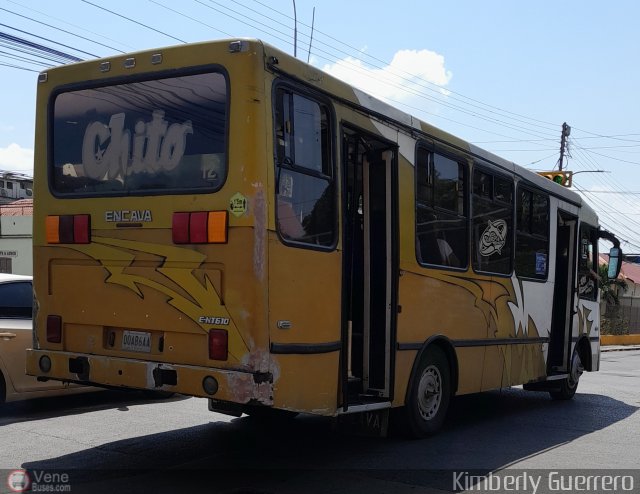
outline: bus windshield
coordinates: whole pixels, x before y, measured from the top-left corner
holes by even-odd
[[[226,176],[226,147],[228,95],[226,77],[221,73],[207,73],[72,90],[55,95],[53,119],[51,190],[57,195],[77,195],[88,196],[142,194],[185,190],[207,192],[218,190],[222,185]]]

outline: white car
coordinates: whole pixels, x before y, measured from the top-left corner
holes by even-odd
[[[32,347],[32,309],[33,297],[31,276],[26,276],[0,273],[0,403],[54,395],[58,394],[95,389],[56,381],[40,382],[34,377],[25,374],[26,349]]]

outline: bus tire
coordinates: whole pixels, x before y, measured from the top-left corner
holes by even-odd
[[[4,403],[5,403],[6,397],[6,386],[3,374],[0,370],[0,405]]]
[[[571,368],[568,377],[564,379],[560,382],[560,387],[561,388],[549,391],[550,395],[553,400],[568,400],[573,398],[576,392],[579,382],[580,377],[583,373],[584,369],[581,359],[576,347],[573,353],[571,363]]]
[[[434,434],[443,426],[451,398],[451,375],[450,366],[445,354],[439,347],[431,345],[425,352],[417,368],[404,408],[399,410],[395,420],[403,432],[413,438],[423,438]]]

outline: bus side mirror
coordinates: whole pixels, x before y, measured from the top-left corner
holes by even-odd
[[[622,252],[620,248],[614,247],[610,249],[609,256],[609,260],[608,271],[607,275],[609,279],[616,279],[620,273],[622,261]]]

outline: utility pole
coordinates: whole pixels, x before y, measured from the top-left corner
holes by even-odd
[[[294,57],[297,57],[297,20],[296,5],[295,0],[293,0],[294,20]]]
[[[559,170],[562,171],[563,169],[563,165],[565,150],[568,146],[568,138],[571,132],[571,128],[565,121],[562,126],[561,143],[560,151],[559,166]]]

